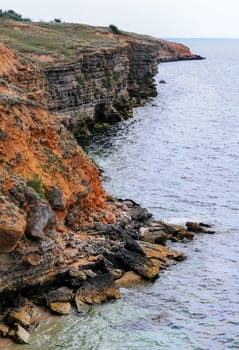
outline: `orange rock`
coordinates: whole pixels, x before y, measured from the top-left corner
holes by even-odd
[[[6,198],[0,196],[0,210],[1,214],[0,225],[0,253],[8,253],[13,251],[19,239],[24,233],[26,227],[26,223],[25,216],[17,207]]]
[[[142,283],[145,281],[141,276],[136,273],[132,271],[128,271],[119,279],[115,281],[115,284],[119,287],[130,287],[130,286]]]

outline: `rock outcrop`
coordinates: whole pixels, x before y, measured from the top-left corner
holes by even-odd
[[[119,297],[119,286],[125,284],[127,280],[152,279],[156,278],[160,270],[168,265],[170,261],[183,259],[182,254],[170,251],[164,246],[167,240],[190,240],[195,235],[185,228],[154,221],[146,210],[130,200],[121,201],[108,196],[103,189],[97,167],[86,155],[66,126],[78,134],[96,123],[120,121],[131,113],[132,106],[147,98],[156,94],[153,78],[157,71],[161,41],[131,34],[115,35],[105,28],[95,28],[90,26],[23,23],[0,20],[1,39],[17,50],[0,43],[0,282],[0,311],[3,316],[0,320],[0,335],[10,337],[21,343],[28,343],[32,322],[29,317],[34,309],[31,301],[48,307],[56,314],[68,314],[75,305],[79,311],[89,304],[96,303]],[[9,307],[18,309],[9,313]],[[67,38],[71,33],[72,39],[70,43]],[[197,226],[190,224],[195,231]]]
[[[29,88],[28,97],[35,97],[53,112],[64,114],[64,123],[78,136],[88,135],[89,128],[123,120],[132,116],[132,107],[141,103],[145,99],[156,96],[157,92],[154,81],[154,77],[158,70],[158,62],[198,59],[202,57],[192,54],[186,46],[157,39],[149,36],[123,32],[115,34],[108,28],[93,27],[84,25],[37,23],[18,23],[5,20],[0,22],[0,29],[3,33],[1,38],[19,51],[24,53],[24,57],[39,63]],[[19,74],[20,87],[24,89],[23,81],[30,82],[31,68],[27,71],[23,68]],[[17,30],[17,39],[12,39],[15,35]],[[35,37],[35,41],[31,39]]]

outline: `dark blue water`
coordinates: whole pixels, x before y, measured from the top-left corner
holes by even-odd
[[[91,312],[83,317],[76,314],[45,323],[33,337],[33,345],[21,349],[37,349],[126,350],[212,350],[239,349],[239,239],[239,187],[238,183],[239,165],[239,40],[186,40],[192,51],[208,58],[202,61],[167,63],[160,65],[157,82],[161,79],[167,80],[167,84],[158,84],[159,96],[143,107],[135,110],[135,118],[94,134],[94,143],[87,147],[87,151],[105,171],[103,176],[105,188],[115,196],[133,198],[154,213],[156,218],[183,224],[187,220],[208,222],[216,226],[218,232],[214,235],[198,236],[190,245],[174,244],[173,247],[186,253],[189,259],[163,272],[158,280],[153,284],[129,290],[122,289],[122,300],[93,308]]]

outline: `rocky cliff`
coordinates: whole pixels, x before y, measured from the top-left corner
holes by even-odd
[[[171,251],[158,243],[165,244],[166,239],[191,239],[193,234],[181,227],[171,226],[152,220],[150,214],[132,201],[119,201],[107,195],[102,187],[97,167],[87,157],[65,125],[76,131],[94,123],[118,121],[131,112],[132,105],[156,93],[153,78],[157,71],[161,42],[155,39],[133,35],[114,35],[106,29],[84,26],[16,23],[11,21],[0,21],[0,40],[8,44],[0,43],[0,236],[0,308],[10,326],[0,323],[0,335],[9,336],[22,342],[27,342],[27,336],[21,328],[24,324],[8,313],[9,307],[27,304],[27,298],[35,299],[37,303],[48,305],[56,313],[70,312],[71,304],[76,305],[79,311],[82,305],[119,297],[118,286],[140,277],[152,279],[158,275],[160,267],[165,267],[168,259],[182,259],[181,255]],[[68,289],[61,290],[55,289],[63,286]],[[120,280],[117,285],[113,280]]]
[[[0,39],[19,51],[36,63],[40,68],[47,81],[48,107],[52,112],[60,113],[65,116],[65,124],[76,134],[88,134],[88,128],[101,123],[109,123],[119,121],[132,115],[132,107],[138,105],[142,100],[157,95],[154,78],[158,70],[158,62],[163,61],[197,59],[201,57],[191,54],[190,50],[183,45],[153,38],[152,37],[123,32],[115,34],[108,28],[93,27],[84,25],[35,23],[24,23],[1,20],[0,25],[1,32]],[[36,89],[34,80],[31,85]]]

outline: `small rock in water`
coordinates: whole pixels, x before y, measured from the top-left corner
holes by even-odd
[[[192,232],[199,233],[205,233],[212,234],[216,232],[213,231],[209,231],[203,228],[206,227],[210,227],[210,226],[205,224],[192,222],[187,222],[186,224],[187,230]]]
[[[166,81],[165,80],[161,80],[160,79],[159,84],[166,84]]]

